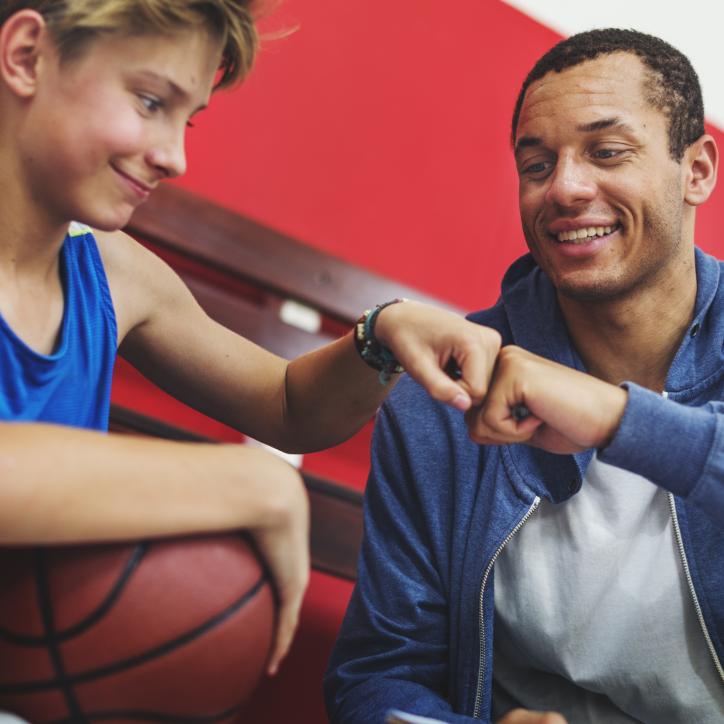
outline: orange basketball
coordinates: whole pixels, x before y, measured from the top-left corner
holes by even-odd
[[[153,541],[142,543],[24,549],[0,548],[0,710],[12,711],[35,724],[102,722],[230,722],[259,681],[270,653],[275,617],[274,599],[268,576],[251,546],[241,536],[229,534]]]

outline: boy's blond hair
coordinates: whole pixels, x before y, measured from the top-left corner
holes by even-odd
[[[0,26],[14,13],[23,9],[37,10],[43,17],[64,61],[78,55],[89,41],[101,35],[123,35],[127,36],[171,33],[180,29],[204,27],[221,40],[224,48],[217,87],[227,86],[244,77],[252,67],[258,41],[252,13],[255,0],[0,0]]]

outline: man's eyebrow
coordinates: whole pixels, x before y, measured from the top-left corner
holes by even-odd
[[[518,153],[522,149],[534,147],[538,146],[542,144],[542,140],[537,137],[527,136],[523,136],[517,140],[515,144],[514,153]]]
[[[635,134],[635,129],[630,125],[615,116],[611,118],[601,119],[587,124],[583,124],[576,127],[577,131],[583,133],[593,133],[604,130],[611,129],[616,129],[631,134]],[[521,150],[542,145],[542,138],[531,136],[523,136],[516,141],[514,152],[516,154]]]
[[[628,124],[616,117],[612,117],[595,121],[590,123],[577,126],[576,130],[585,133],[591,133],[614,128],[615,129],[630,133],[634,133],[634,129]]]

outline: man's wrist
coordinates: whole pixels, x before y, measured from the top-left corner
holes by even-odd
[[[628,392],[625,387],[612,385],[612,390],[610,412],[607,416],[609,422],[608,429],[608,433],[603,441],[597,448],[602,451],[609,446],[615,437],[620,427],[628,400]]]

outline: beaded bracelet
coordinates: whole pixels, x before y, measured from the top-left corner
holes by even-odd
[[[354,340],[357,351],[366,364],[379,372],[379,382],[384,386],[388,384],[392,375],[402,373],[404,369],[390,349],[378,341],[374,333],[374,329],[378,314],[386,307],[393,304],[408,301],[403,298],[396,298],[387,302],[378,305],[373,309],[367,309],[357,321],[355,328]]]

